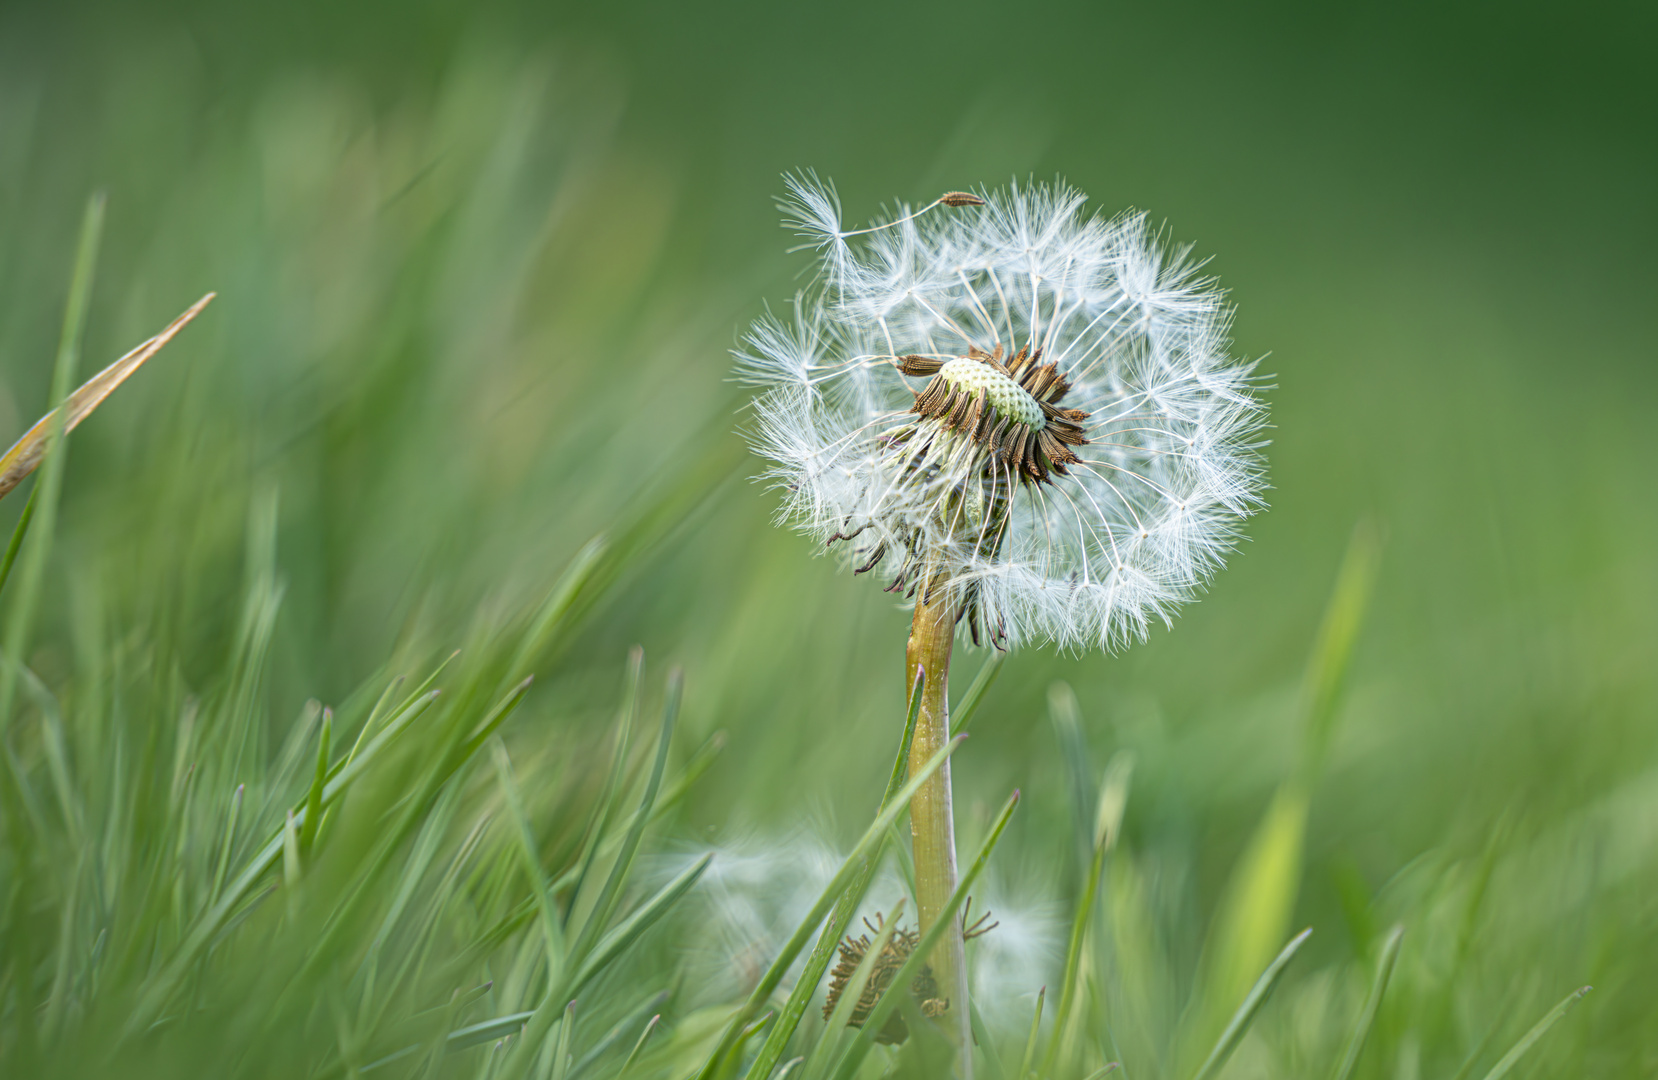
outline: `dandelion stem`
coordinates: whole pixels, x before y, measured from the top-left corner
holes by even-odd
[[[909,759],[912,773],[923,766],[950,738],[947,686],[957,604],[938,577],[930,573],[915,605],[906,658],[907,691],[913,694],[916,669],[926,673]],[[923,934],[936,922],[949,900],[957,882],[949,761],[944,764],[912,797],[910,809],[919,923]],[[958,924],[942,937],[930,961],[940,991],[950,1004],[942,1020],[958,1055],[958,1076],[971,1080],[971,1039],[963,937]]]

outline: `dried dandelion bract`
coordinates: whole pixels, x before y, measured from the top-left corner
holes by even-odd
[[[1108,219],[1085,212],[1083,195],[1062,183],[949,194],[916,211],[905,208],[865,229],[846,230],[833,187],[808,174],[789,178],[788,221],[817,253],[817,273],[786,317],[765,316],[752,327],[738,356],[739,374],[758,387],[752,439],[784,497],[780,518],[841,552],[857,573],[879,571],[890,590],[913,600],[918,590],[949,589],[964,633],[1003,646],[1048,642],[1073,650],[1117,648],[1143,636],[1200,587],[1237,540],[1239,522],[1259,507],[1263,480],[1256,442],[1265,414],[1253,391],[1252,367],[1228,356],[1230,309],[1184,251],[1167,251],[1138,213]]]

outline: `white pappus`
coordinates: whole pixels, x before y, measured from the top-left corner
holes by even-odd
[[[1140,213],[1107,218],[1084,212],[1084,196],[1062,183],[949,193],[916,211],[904,206],[866,229],[845,230],[834,188],[807,174],[788,177],[787,220],[818,254],[817,274],[785,320],[768,314],[751,327],[737,356],[739,377],[757,386],[751,439],[785,497],[778,518],[842,552],[858,573],[878,570],[906,600],[946,589],[963,634],[1004,647],[1048,641],[1068,650],[1115,649],[1141,638],[1202,586],[1237,540],[1241,519],[1260,508],[1263,482],[1258,436],[1266,420],[1250,365],[1229,357],[1230,308],[1184,251],[1166,252]]]

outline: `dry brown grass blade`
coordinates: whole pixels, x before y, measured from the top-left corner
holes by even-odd
[[[72,393],[62,406],[67,409],[64,432],[71,431],[94,410],[121,384],[203,310],[216,294],[211,292],[201,298],[163,330],[105,368]],[[39,419],[0,459],[0,498],[14,490],[42,461],[57,409]]]

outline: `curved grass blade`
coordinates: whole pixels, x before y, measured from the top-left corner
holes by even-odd
[[[610,872],[573,946],[571,954],[574,963],[580,964],[608,922],[620,898],[621,889],[631,871],[644,830],[649,820],[664,774],[668,752],[683,692],[683,673],[676,669],[668,677],[663,715],[655,759],[639,805]]]
[[[610,769],[600,796],[595,803],[584,831],[583,848],[578,861],[578,870],[571,892],[571,900],[564,913],[566,923],[573,912],[587,877],[597,856],[600,843],[616,810],[616,806],[622,795],[622,784],[633,730],[637,726],[643,676],[644,660],[643,650],[635,645],[629,652],[623,700]]]
[[[49,448],[60,444],[67,432],[64,408],[80,351],[103,226],[105,201],[102,192],[92,195],[84,211],[51,383],[50,399],[54,408],[0,459],[0,485],[11,476],[11,487],[0,486],[0,495],[14,487],[37,466]],[[52,542],[64,459],[62,453],[53,453],[38,488],[43,488],[37,511],[41,521],[23,564],[23,578],[5,630],[5,656],[11,659],[0,665],[0,738],[9,728],[19,674],[47,556]],[[12,785],[0,790],[10,797],[13,793]]]
[[[895,795],[887,807],[880,812],[832,879],[729,1023],[725,1033],[697,1075],[700,1080],[708,1080],[730,1052],[742,1027],[760,1008],[776,988],[794,959],[805,946],[806,941],[884,842],[889,825],[906,809],[910,798],[961,744],[966,736],[957,736],[940,749]]]
[[[971,888],[981,874],[1020,800],[1020,792],[1015,790],[994,821],[976,857],[961,878],[935,922],[922,937],[866,1019],[860,1034],[841,1061],[835,1075],[838,1080],[848,1080],[856,1074],[865,1057],[874,1045],[875,1034],[882,1029],[891,1013],[901,1002],[911,1002],[909,988],[928,957],[956,918]]]
[[[1499,1080],[1509,1072],[1520,1058],[1556,1023],[1580,1000],[1593,989],[1586,985],[1572,992],[1561,1001],[1523,1036],[1485,1076],[1484,1080]]]
[[[504,1064],[501,1075],[504,1080],[513,1080],[524,1075],[529,1069],[531,1048],[540,1044],[554,1019],[552,1012],[584,982],[599,970],[599,966],[587,962],[599,935],[619,902],[621,889],[631,869],[644,829],[649,822],[664,770],[683,687],[683,675],[677,670],[669,675],[664,713],[655,762],[637,810],[604,886],[569,952],[569,964],[577,973],[573,982],[566,983],[567,975],[553,980],[545,996],[527,1025],[524,1038]],[[618,933],[639,917],[638,913],[617,929]]]
[[[1007,653],[993,650],[977,674],[955,709],[951,734],[958,734],[968,726],[986,694],[998,675],[1006,659]]]
[[[1243,1038],[1255,1017],[1275,990],[1291,959],[1311,935],[1312,931],[1309,927],[1291,940],[1261,975],[1222,1033],[1213,1050],[1194,1075],[1194,1080],[1211,1080],[1219,1072]]]
[[[19,518],[0,564],[0,591],[2,591],[10,575],[18,553],[33,517],[39,490],[38,486],[31,490],[30,495]]]
[[[572,1080],[582,1075],[599,1061],[613,1048],[619,1044],[626,1031],[649,1014],[653,1014],[668,1002],[672,996],[670,991],[664,990],[651,996],[633,1008],[587,1051],[570,1069],[569,1076]],[[647,1030],[650,1023],[646,1020]]]
[[[749,1070],[749,1077],[760,1078],[768,1076],[780,1057],[838,949],[838,945],[873,879],[876,864],[872,858],[867,860],[850,886],[840,897],[775,1025],[762,1046]],[[878,813],[887,809],[903,782],[926,680],[926,672],[918,665],[903,733]]]
[[[1073,920],[1060,996],[1047,1049],[1042,1057],[1041,1076],[1052,1075],[1063,1046],[1071,1011],[1080,989],[1081,958],[1089,924],[1096,908],[1096,899],[1107,856],[1115,844],[1126,805],[1133,764],[1133,756],[1125,751],[1114,755],[1105,772],[1095,810],[1090,869]]]
[[[659,1014],[651,1018],[631,1051],[616,1074],[615,1080],[625,1080],[649,1036],[654,1030],[661,1018]]]
[[[1378,957],[1372,986],[1361,1010],[1358,1021],[1348,1041],[1341,1060],[1332,1076],[1332,1080],[1348,1080],[1366,1041],[1391,977],[1402,943],[1403,927],[1395,924],[1384,941]]]
[[[181,980],[194,965],[198,957],[230,915],[238,908],[257,882],[284,856],[285,825],[249,862],[226,889],[215,905],[197,921],[161,972],[148,986],[127,1021],[126,1034],[132,1036],[146,1030],[157,1018]],[[438,691],[432,691],[413,702],[387,724],[385,728],[351,764],[341,770],[325,787],[323,801],[325,807],[339,798],[350,784],[405,730],[436,701]],[[295,824],[303,824],[304,809],[295,815]]]
[[[160,332],[112,363],[67,396],[61,405],[35,423],[0,459],[0,498],[10,493],[39,465],[51,440],[54,426],[61,419],[63,435],[73,430],[103,402],[109,395],[201,312],[216,294],[209,292]],[[76,314],[77,318],[84,318],[84,297]],[[79,335],[78,329],[72,340],[78,353]]]
[[[676,877],[602,938],[571,984],[568,993],[577,993],[621,952],[648,929],[694,886],[713,859],[713,853],[707,853]]]
[[[532,827],[524,807],[521,794],[515,781],[510,758],[501,740],[497,736],[490,743],[499,786],[513,821],[516,846],[522,870],[529,882],[535,906],[540,918],[544,947],[550,976],[555,982],[562,975],[566,960],[566,943],[562,924],[557,916],[540,862]]]
[[[332,710],[323,708],[314,779],[306,797],[304,826],[299,837],[299,850],[302,858],[309,858],[317,836],[322,814],[322,797],[326,782],[331,747],[332,725]]]
[[[569,1059],[569,1050],[575,1018],[576,1001],[571,1000],[564,1010],[563,1017],[553,1051],[553,1067],[551,1073],[552,1080],[562,1080],[566,1077]]]
[[[1015,1080],[1028,1080],[1035,1061],[1035,1053],[1038,1042],[1046,990],[1045,985],[1039,992],[1031,1025],[1025,1048]]]

